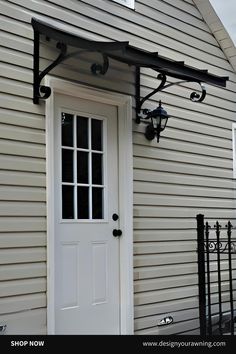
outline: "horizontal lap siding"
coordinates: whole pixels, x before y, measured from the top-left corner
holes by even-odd
[[[0,92],[0,150],[1,154],[0,189],[0,240],[2,268],[0,278],[4,296],[0,297],[0,321],[8,321],[10,333],[35,333],[42,334],[46,332],[46,279],[46,226],[45,131],[44,104],[32,105],[32,68],[33,36],[30,20],[34,16],[56,24],[60,23],[63,28],[90,39],[101,40],[129,40],[132,45],[151,51],[155,51],[174,60],[184,60],[186,64],[224,76],[231,76],[226,89],[207,86],[207,97],[202,104],[189,102],[190,92],[199,89],[197,84],[185,83],[179,87],[171,87],[159,95],[171,117],[159,143],[146,141],[143,134],[146,125],[133,123],[134,161],[134,267],[135,334],[148,334],[198,333],[199,322],[198,317],[197,281],[196,228],[195,215],[200,212],[205,214],[209,220],[235,218],[235,185],[232,179],[232,155],[231,128],[235,118],[236,77],[232,69],[197,9],[190,0],[137,0],[133,11],[107,0],[62,1],[58,0],[29,2],[25,0],[0,1]],[[133,108],[135,108],[134,72],[125,65],[112,61],[107,75],[94,77],[89,73],[89,66],[84,57],[80,60],[70,59],[53,70],[54,76],[133,96]],[[142,69],[141,94],[145,95],[157,85],[154,73],[147,69]],[[52,44],[47,46],[43,43],[41,53],[41,68],[49,64],[56,55]],[[157,327],[157,322],[166,315],[172,315],[175,323],[167,328]],[[148,101],[147,106],[155,108],[157,96]]]
[[[13,20],[10,16],[15,14],[10,9],[7,17],[1,14],[0,37],[0,156],[0,164],[1,168],[0,175],[0,323],[7,323],[7,334],[46,334],[46,198],[46,190],[45,131],[44,105],[36,106],[32,104],[32,32],[29,24],[23,24],[20,17]],[[9,4],[1,2],[0,9],[7,10]]]
[[[231,132],[232,124],[235,120],[235,87],[229,95],[222,94],[222,89],[207,87],[208,94],[203,104],[194,104],[184,99],[189,96],[185,87],[177,89],[174,85],[172,90],[168,90],[168,94],[164,91],[160,96],[172,118],[169,119],[168,126],[162,135],[159,145],[155,141],[148,143],[143,136],[143,127],[134,125],[134,181],[134,235],[135,243],[134,247],[135,311],[135,330],[137,334],[199,334],[198,309],[198,288],[195,219],[196,213],[203,213],[212,223],[219,218],[224,223],[228,218],[235,219],[235,184],[232,180],[232,151]],[[174,323],[167,327],[157,327],[157,323],[164,317],[169,315],[174,318]],[[187,6],[185,1],[164,1],[179,9],[178,4],[185,7],[188,19],[191,3]],[[205,50],[201,45],[198,50],[203,59],[202,67],[207,67],[214,73],[213,67],[209,67],[207,58],[200,49]],[[148,86],[153,87],[148,76],[144,76],[142,81],[144,85],[142,93],[146,95]],[[227,87],[230,91],[234,86],[235,76],[228,72],[231,81]],[[143,6],[149,5],[158,8],[158,2],[148,0]],[[227,282],[221,286],[225,286],[224,301],[229,299]],[[195,9],[192,13],[194,25],[198,23]],[[227,270],[221,274],[224,279],[228,279]],[[199,26],[196,32],[192,30],[191,34],[196,35],[199,31]],[[217,60],[213,60],[214,66],[218,66]],[[206,37],[198,36],[204,42]],[[226,112],[219,113],[227,106]],[[221,100],[223,107],[218,107]],[[214,275],[216,284],[216,271]],[[224,65],[219,71],[224,70]],[[223,268],[228,267],[224,263]],[[152,15],[158,17],[157,13]]]

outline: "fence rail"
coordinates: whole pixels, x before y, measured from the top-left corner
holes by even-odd
[[[197,217],[198,267],[199,294],[200,335],[212,335],[216,334],[223,335],[228,334],[235,335],[236,309],[236,300],[235,296],[236,290],[236,263],[232,264],[236,259],[236,239],[232,237],[232,231],[236,229],[230,221],[223,224],[218,221],[212,224],[204,221],[204,215],[198,213]]]

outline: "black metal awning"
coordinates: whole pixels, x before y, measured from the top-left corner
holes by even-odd
[[[60,29],[36,19],[32,17],[32,24],[34,32],[34,103],[39,103],[39,99],[45,99],[49,97],[51,91],[49,87],[40,85],[44,76],[60,63],[73,56],[78,56],[82,51],[97,52],[101,54],[103,58],[103,64],[94,64],[90,67],[93,73],[105,74],[109,67],[109,58],[114,59],[132,66],[136,67],[136,99],[139,111],[143,102],[157,92],[165,88],[175,84],[179,84],[181,82],[166,84],[166,76],[181,80],[188,82],[195,82],[200,84],[205,83],[225,88],[228,77],[223,77],[211,74],[206,70],[197,69],[187,65],[183,62],[175,61],[169,59],[161,56],[156,53],[146,51],[129,45],[129,42],[121,42],[117,41],[109,42],[92,41]],[[59,51],[59,55],[47,68],[42,71],[39,70],[39,62],[40,34],[56,41],[57,41],[57,48]],[[159,73],[158,78],[161,82],[157,89],[140,101],[140,68],[149,68]],[[194,101],[202,101],[205,97],[206,93],[205,89],[201,84],[202,94],[200,95],[195,92],[191,94],[190,98]],[[77,49],[73,52],[68,53],[67,46],[75,47]]]

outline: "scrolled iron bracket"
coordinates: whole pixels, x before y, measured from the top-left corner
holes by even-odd
[[[94,63],[91,65],[91,72],[95,75],[99,74],[104,75],[105,75],[109,67],[109,59],[107,55],[103,54],[102,55],[103,59],[103,63],[102,64]]]
[[[168,88],[172,86],[174,86],[189,82],[191,82],[188,80],[183,80],[171,83],[166,84],[166,82],[167,78],[165,74],[161,73],[157,75],[157,79],[161,81],[157,88],[155,89],[150,93],[141,99],[140,94],[140,69],[138,66],[136,69],[136,122],[138,125],[141,121],[141,119],[147,119],[146,117],[147,109],[143,109],[142,107],[145,101],[147,100],[155,94]],[[201,94],[198,93],[194,91],[190,94],[190,100],[194,102],[201,102],[205,99],[206,95],[206,91],[205,87],[201,82],[195,81],[193,81],[199,84],[201,88]],[[143,111],[143,116],[142,114]]]
[[[34,76],[33,93],[33,103],[38,104],[40,99],[46,100],[50,95],[51,93],[51,88],[47,86],[41,84],[42,81],[45,76],[46,75],[55,67],[64,60],[65,60],[67,51],[67,45],[61,42],[57,42],[56,47],[60,52],[56,59],[46,68],[42,71],[40,73],[39,66],[39,48],[40,44],[39,40],[40,36],[39,32],[35,31],[34,32],[34,63],[33,72]]]
[[[201,94],[200,94],[196,92],[195,91],[191,92],[190,96],[190,100],[194,102],[201,102],[205,99],[206,95],[206,89],[202,82],[195,82],[198,83],[200,86],[201,90]],[[161,90],[163,90],[169,87],[179,85],[181,84],[191,82],[188,80],[181,80],[176,82],[167,84],[162,87]]]
[[[77,50],[71,53],[67,53],[67,45],[64,43],[59,41],[56,45],[57,50],[59,50],[59,54],[57,57],[50,65],[40,72],[39,66],[40,54],[40,33],[34,29],[34,56],[33,73],[34,77],[33,90],[33,101],[35,104],[39,104],[39,100],[44,100],[50,97],[51,93],[51,89],[49,86],[41,85],[43,78],[54,68],[59,64],[64,61],[72,57],[75,57],[85,52],[93,52],[93,49],[89,50]],[[91,70],[93,74],[100,74],[105,75],[109,67],[109,60],[107,55],[101,53],[103,60],[102,64],[95,63],[91,65]],[[50,40],[50,38],[47,39]]]
[[[206,95],[206,89],[204,85],[200,82],[197,83],[200,85],[201,89],[201,95],[195,92],[195,91],[190,94],[190,100],[194,102],[201,102],[205,99]]]
[[[141,118],[144,119],[148,119],[145,117],[148,111],[147,109],[142,109],[142,106],[144,103],[146,101],[155,94],[160,91],[165,87],[166,79],[166,75],[164,74],[158,74],[157,79],[161,80],[161,81],[157,88],[155,89],[150,93],[141,99],[140,96],[140,69],[138,68],[136,68],[136,123],[139,124],[141,120]],[[144,116],[142,116],[142,115],[142,110],[144,114]]]

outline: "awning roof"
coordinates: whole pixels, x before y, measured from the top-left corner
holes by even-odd
[[[175,78],[192,82],[205,83],[225,88],[228,77],[222,77],[208,73],[208,70],[202,70],[188,66],[183,62],[174,61],[161,56],[156,53],[146,51],[142,49],[131,46],[128,42],[121,42],[117,41],[109,42],[92,41],[60,29],[36,19],[32,18],[32,23],[35,36],[35,42],[39,40],[39,35],[41,34],[57,41],[64,46],[68,45],[93,52],[98,52],[104,55],[108,58],[111,58],[135,67],[138,68],[146,67],[165,75]],[[39,42],[34,50],[34,56],[39,55]],[[66,55],[49,69],[50,70],[60,62],[66,59]],[[45,75],[50,71],[48,69]],[[35,70],[39,70],[37,66]]]

